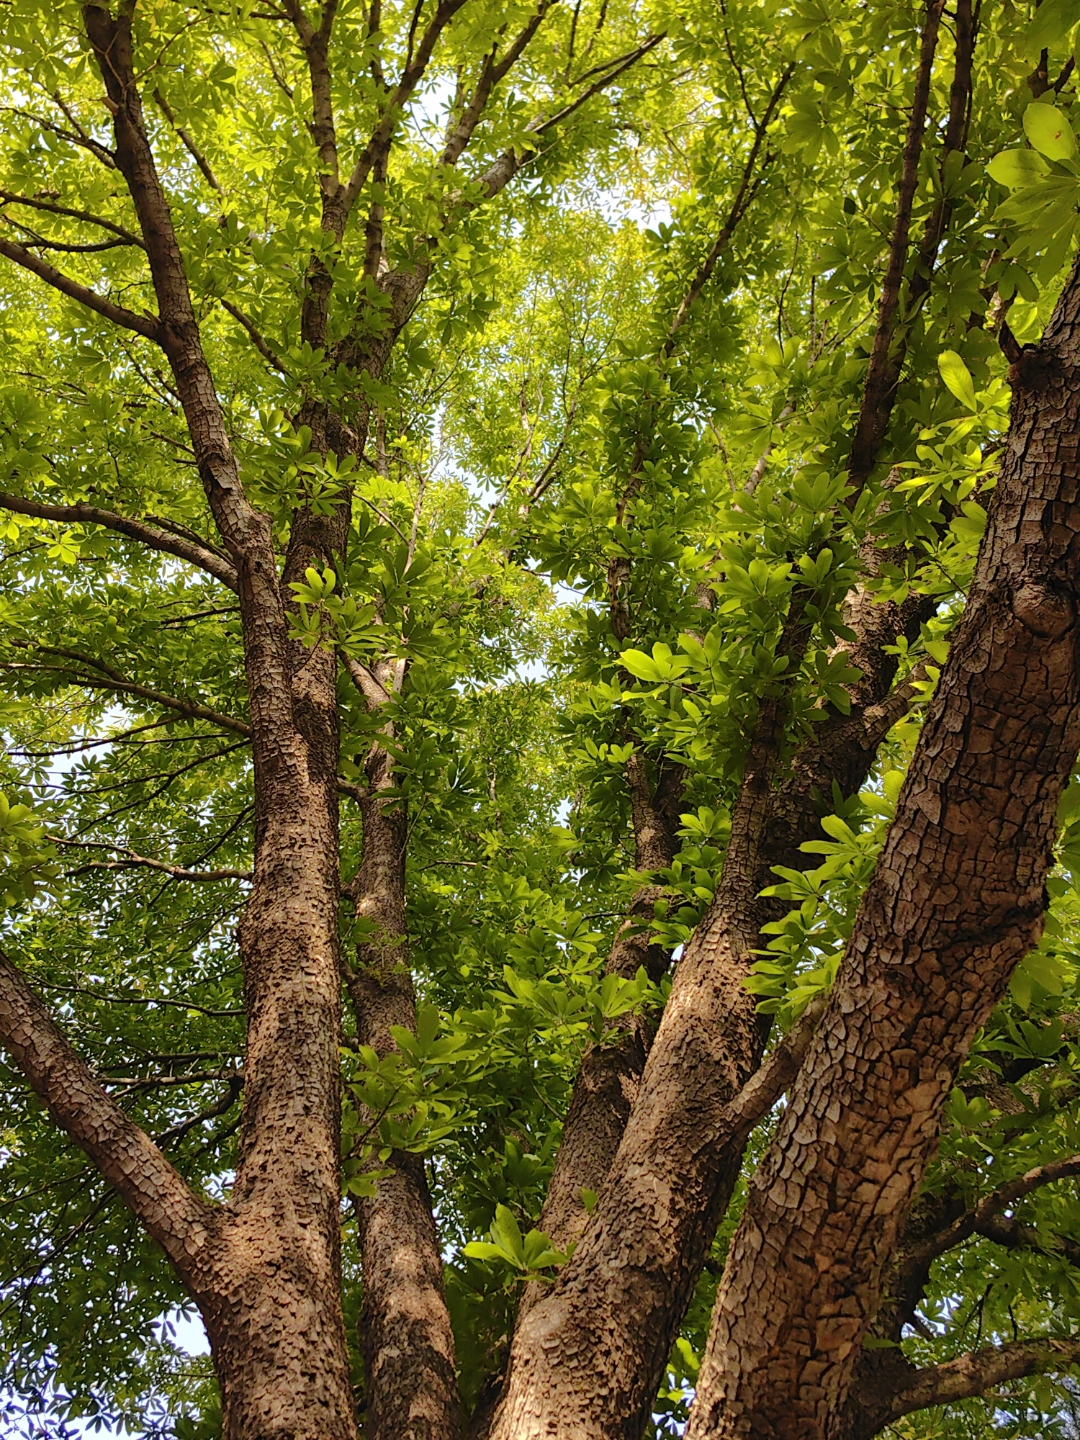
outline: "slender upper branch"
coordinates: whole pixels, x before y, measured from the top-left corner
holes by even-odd
[[[45,1104],[53,1120],[76,1141],[169,1256],[181,1275],[190,1275],[198,1249],[209,1235],[213,1212],[190,1189],[152,1141],[103,1089],[87,1064],[76,1053],[18,969],[0,951],[0,1041]]]
[[[1080,1174],[1080,1155],[1073,1155],[1058,1161],[1033,1168],[1020,1176],[1005,1182],[985,1196],[972,1208],[943,1230],[932,1236],[912,1257],[917,1260],[924,1260],[943,1254],[979,1231],[993,1217],[997,1216],[1021,1199],[1048,1184]]]
[[[849,462],[849,472],[853,483],[860,488],[868,478],[888,424],[895,378],[890,362],[907,253],[912,210],[917,184],[935,54],[944,0],[929,0],[925,17],[911,113],[903,152],[896,209],[887,265],[879,305],[878,318],[864,385],[864,392]]]
[[[140,697],[190,718],[205,720],[246,738],[251,736],[251,727],[245,722],[211,709],[196,702],[169,695],[129,680],[103,662],[82,652],[60,647],[35,646],[40,653],[71,661],[82,670],[63,665],[47,667],[64,676],[66,682],[89,688],[97,688]],[[86,674],[87,668],[95,673]]]

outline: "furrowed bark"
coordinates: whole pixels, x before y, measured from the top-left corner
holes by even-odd
[[[243,493],[189,294],[182,256],[147,138],[133,62],[130,6],[116,20],[101,6],[87,5],[82,15],[114,119],[115,159],[135,206],[158,300],[161,344],[171,367],[211,512],[237,570],[251,720],[255,783],[255,860],[252,890],[239,927],[248,1027],[239,1160],[217,1267],[196,1297],[204,1315],[221,1386],[226,1439],[352,1440],[355,1430],[340,1294],[338,1050],[340,999],[338,940],[337,725],[334,665],[318,653],[306,667],[294,663],[268,519],[254,510]]]
[[[883,1274],[938,1136],[942,1106],[973,1037],[1041,930],[1057,803],[1080,746],[1080,665],[1076,613],[1080,590],[1080,499],[1076,482],[1080,429],[1080,266],[1075,266],[1043,340],[1013,368],[1013,418],[969,600],[923,731],[877,871],[863,901],[840,976],[772,1146],[756,1177],[729,1256],[687,1436],[819,1438],[835,1433],[862,1339],[879,1305]]]
[[[421,1156],[396,1150],[379,1170],[375,1195],[354,1200],[364,1279],[364,1297],[359,1329],[366,1374],[366,1435],[369,1440],[461,1440],[461,1418],[456,1379],[454,1341],[444,1294],[442,1260]],[[384,1055],[394,1048],[391,1026],[416,1030],[415,995],[409,963],[405,897],[405,861],[407,814],[404,801],[385,796],[395,783],[391,756],[382,745],[374,744],[366,762],[367,788],[361,803],[364,842],[360,868],[350,887],[358,917],[378,926],[358,947],[357,967],[346,979],[356,1016],[358,1041]]]
[[[785,709],[779,696],[762,700],[736,806],[723,873],[714,900],[676,968],[672,991],[646,1065],[638,1096],[596,1210],[572,1258],[546,1296],[525,1314],[515,1334],[505,1394],[491,1432],[495,1440],[525,1440],[557,1434],[569,1440],[638,1435],[644,1427],[665,1363],[730,1190],[718,1181],[739,1168],[724,1162],[739,1154],[749,1132],[735,1100],[759,1064],[767,1033],[742,982],[752,965],[761,923],[757,858],[769,811],[769,796]],[[781,653],[800,658],[808,633],[795,605],[779,642]]]

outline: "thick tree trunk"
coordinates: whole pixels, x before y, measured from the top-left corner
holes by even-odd
[[[878,1308],[883,1274],[938,1136],[942,1106],[972,1039],[1041,929],[1058,801],[1080,745],[1080,657],[1076,619],[1080,582],[1080,275],[1076,267],[1040,346],[1027,350],[1014,368],[1012,421],[990,520],[967,605],[828,1009],[773,1144],[757,1176],[728,1260],[688,1434],[692,1437],[823,1437],[836,1432],[863,1337]]]

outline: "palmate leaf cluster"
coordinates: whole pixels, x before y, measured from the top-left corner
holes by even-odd
[[[359,661],[407,660],[405,687],[374,720],[342,666],[342,781],[360,786],[371,740],[392,722],[396,793],[407,808],[410,956],[421,997],[417,1030],[384,1059],[342,1036],[345,1308],[356,1319],[362,1287],[350,1206],[394,1148],[423,1155],[438,1216],[466,1401],[501,1363],[514,1298],[525,1278],[550,1277],[564,1258],[536,1228],[578,1060],[620,1014],[663,1006],[666,982],[601,978],[604,959],[638,882],[624,767],[633,753],[686,766],[680,854],[659,874],[654,933],[676,954],[715,891],[732,800],[761,700],[782,697],[789,717],[783,759],[851,699],[843,607],[867,535],[892,548],[875,584],[880,600],[936,595],[938,615],[897,658],[915,696],[861,796],[820,795],[824,837],[775,882],[791,913],[774,924],[752,986],[781,1029],[830,983],[884,835],[970,577],[1007,418],[1006,364],[992,333],[996,292],[1020,342],[1039,334],[1076,235],[1075,86],[1030,101],[1032,65],[1065,66],[1076,37],[1068,5],[984,7],[967,150],[941,168],[933,137],[949,93],[939,65],[912,233],[945,192],[953,210],[932,290],[908,325],[908,353],[883,472],[854,500],[845,473],[892,217],[920,14],[913,5],[729,4],[725,28],[704,6],[578,6],[599,56],[627,52],[651,26],[669,37],[618,89],[585,107],[494,205],[480,204],[475,177],[566,94],[567,16],[540,31],[512,85],[498,93],[463,176],[433,163],[456,69],[474,64],[512,6],[466,5],[404,126],[383,191],[388,263],[415,259],[418,238],[433,236],[434,275],[384,378],[376,382],[300,343],[298,290],[312,252],[337,268],[332,333],[358,308],[377,336],[386,298],[362,277],[362,235],[331,255],[317,225],[318,167],[299,62],[281,28],[244,3],[206,18],[147,0],[137,22],[162,45],[150,123],[245,485],[284,541],[297,502],[330,508],[345,479],[358,485],[346,565],[297,582],[296,637]],[[7,949],[129,1111],[207,1196],[228,1193],[242,1089],[244,995],[234,939],[254,844],[246,698],[235,597],[206,575],[97,527],[3,513],[0,561],[4,688],[0,871]],[[11,1070],[4,1069],[0,1249],[6,1392],[14,1428],[95,1418],[139,1432],[211,1437],[218,1414],[207,1363],[178,1351],[161,1320],[185,1301],[159,1254]],[[172,388],[148,346],[8,267],[1,269],[0,489],[24,498],[157,518],[214,540]],[[1070,791],[1046,937],[1022,967],[962,1074],[929,1190],[977,1196],[1030,1166],[1077,1151],[1080,832]],[[0,190],[134,224],[115,174],[100,159],[107,121],[79,41],[77,8],[8,6]],[[978,1237],[939,1260],[906,1354],[924,1364],[1013,1334],[1072,1334],[1080,1321],[1077,1270],[1061,1241],[1076,1233],[1080,1202],[1068,1181],[1026,1198],[1015,1213],[1039,1240],[1011,1250]],[[895,1427],[902,1436],[1070,1434],[1073,1382],[1044,1378]],[[672,318],[736,198],[757,117],[788,63],[792,69],[743,218],[668,354]],[[738,1196],[679,1339],[656,1411],[657,1431],[674,1433],[685,1414]],[[369,464],[341,464],[292,419],[313,395],[378,412]],[[364,135],[376,100],[364,8],[343,3],[339,22],[356,37],[336,82],[344,132]],[[137,245],[66,254],[71,272],[138,311],[154,303]],[[74,218],[4,203],[10,233],[81,243]],[[811,635],[798,664],[778,653],[779,631],[797,588]],[[628,562],[626,639],[611,629],[607,578],[613,557]],[[342,794],[341,876],[355,873],[361,844],[355,805]],[[401,63],[409,14],[386,6],[382,64]],[[344,953],[363,936],[343,903]],[[272,363],[224,303],[248,316]]]

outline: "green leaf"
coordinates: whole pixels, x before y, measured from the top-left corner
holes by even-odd
[[[1031,185],[1050,173],[1050,167],[1045,159],[1034,150],[1007,150],[996,155],[989,163],[986,168],[992,179],[1012,190]]]
[[[939,372],[946,386],[954,396],[969,409],[973,411],[977,409],[973,379],[964,361],[955,351],[947,350],[940,355],[938,361]]]
[[[1023,121],[1025,133],[1035,149],[1050,160],[1069,160],[1077,155],[1076,139],[1067,116],[1055,106],[1039,102],[1029,105],[1025,112]]]

